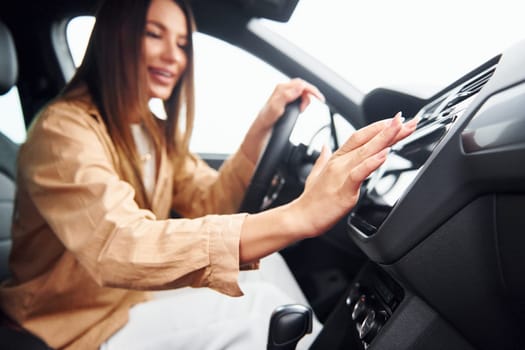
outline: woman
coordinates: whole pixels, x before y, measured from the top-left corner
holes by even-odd
[[[85,58],[75,77],[57,99],[46,106],[30,129],[26,143],[20,149],[18,187],[13,224],[13,247],[10,262],[12,277],[0,290],[0,306],[11,318],[55,348],[80,349],[113,348],[151,347],[172,342],[184,349],[183,334],[166,333],[171,340],[150,337],[148,332],[174,320],[191,327],[193,310],[184,297],[171,301],[147,301],[152,296],[145,291],[168,290],[186,286],[208,288],[230,296],[242,296],[238,281],[240,265],[255,267],[260,259],[298,240],[320,235],[350,210],[355,203],[361,182],[385,160],[388,147],[415,130],[415,121],[403,125],[399,117],[377,123],[356,133],[332,157],[324,150],[308,179],[304,193],[289,204],[257,214],[235,214],[268,134],[288,102],[302,96],[302,110],[308,105],[310,95],[323,98],[316,88],[298,79],[278,86],[250,128],[238,151],[216,173],[188,151],[193,119],[192,17],[187,2],[180,0],[106,0],[101,7]],[[164,121],[154,117],[147,107],[151,97],[164,99],[168,119]],[[219,344],[208,338],[203,342],[213,348],[247,343],[244,332]],[[152,319],[137,323],[141,314],[165,316],[162,320]],[[178,212],[185,219],[168,219],[171,210]],[[202,332],[189,344],[195,344],[208,334]],[[267,339],[254,334],[260,344]],[[267,323],[257,325],[265,333]]]

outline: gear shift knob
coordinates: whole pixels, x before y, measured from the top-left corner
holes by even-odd
[[[270,320],[267,350],[293,350],[299,341],[304,335],[312,332],[312,319],[313,315],[310,307],[305,306],[298,304],[282,305],[275,309]]]

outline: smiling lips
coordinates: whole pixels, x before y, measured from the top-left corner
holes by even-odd
[[[166,69],[149,67],[148,70],[150,74],[154,81],[162,85],[168,85],[173,84],[176,78],[176,75],[172,72]]]

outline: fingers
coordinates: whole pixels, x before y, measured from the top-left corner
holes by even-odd
[[[272,103],[272,99],[275,105],[275,109],[279,115],[283,113],[286,105],[300,97],[301,97],[300,111],[302,112],[309,105],[312,95],[322,101],[325,100],[321,92],[313,85],[299,78],[294,78],[287,82],[277,85],[270,99],[269,103]]]
[[[298,87],[301,91],[301,99],[300,112],[304,111],[311,101],[311,96],[315,97],[319,100],[323,102],[325,101],[324,95],[314,86],[300,79],[294,79],[293,82],[297,81]]]
[[[419,118],[413,118],[404,124],[402,129],[400,131],[396,136],[394,140],[394,144],[395,143],[405,138],[411,134],[416,128],[419,121]]]
[[[311,101],[310,95],[311,97],[311,95],[307,93],[303,93],[301,98],[300,111],[301,112],[303,112],[310,103]]]
[[[393,119],[388,119],[379,121],[356,131],[339,149],[336,153],[336,155],[342,155],[364,146],[376,138],[375,144],[381,143],[381,140],[384,145],[382,148],[389,146],[389,144],[401,130],[402,126],[401,119],[401,113],[397,113]],[[377,153],[378,149],[376,151],[368,154]]]
[[[362,145],[357,149],[357,153],[361,161],[362,160],[367,158],[372,155],[373,155],[390,146],[395,142],[396,136],[400,134],[404,134],[403,129],[403,125],[401,119],[400,113],[398,113],[384,128],[371,139],[366,143]]]
[[[404,124],[402,122],[401,112],[397,113],[393,119],[387,119],[372,124],[355,132],[340,148],[336,153],[338,156],[358,149],[360,154],[365,158],[378,152],[383,148],[391,146],[397,142],[411,134],[416,128],[419,119],[414,118]]]
[[[361,183],[384,162],[391,146],[398,141],[411,134],[415,129],[417,125],[417,120],[412,120],[403,125],[400,112],[394,118],[389,121],[383,121],[371,126],[368,130],[363,129],[357,132],[362,134],[352,140],[350,138],[345,145],[336,152],[337,156],[344,162],[344,167],[351,170],[346,184],[350,191],[357,191]]]
[[[352,168],[345,184],[352,193],[358,193],[361,185],[366,179],[370,175],[385,162],[390,148],[386,148],[369,157]]]

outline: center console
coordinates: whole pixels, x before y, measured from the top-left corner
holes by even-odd
[[[374,235],[390,213],[395,205],[413,183],[421,169],[432,153],[456,122],[461,119],[467,108],[494,73],[495,69],[494,64],[483,68],[471,78],[460,84],[451,88],[434,99],[420,110],[415,117],[420,119],[416,131],[411,135],[394,146],[385,164],[377,171],[373,175],[366,187],[363,195],[349,219],[349,227],[360,236],[368,237]]]
[[[472,346],[463,339],[454,328],[444,320],[422,300],[417,296],[404,289],[384,271],[376,265],[371,263],[365,265],[351,284],[333,312],[324,324],[323,330],[309,350],[341,349],[358,350],[389,349],[414,349],[436,350],[441,349],[474,350]]]

